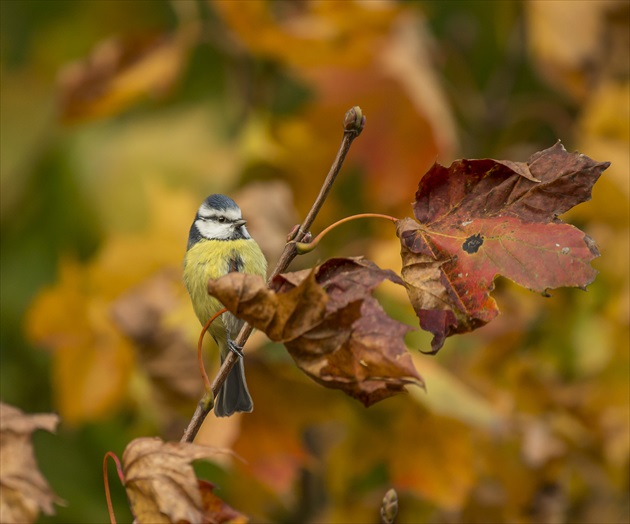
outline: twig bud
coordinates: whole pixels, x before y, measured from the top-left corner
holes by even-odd
[[[381,510],[381,519],[383,524],[393,524],[398,511],[398,499],[397,492],[393,489],[388,490],[383,499]]]
[[[354,132],[358,136],[362,131],[365,125],[366,119],[362,112],[361,108],[359,106],[355,106],[346,112],[344,119],[344,129],[346,132],[350,131]]]
[[[301,224],[295,224],[287,236],[287,242],[290,242],[295,239],[299,231],[300,225]]]

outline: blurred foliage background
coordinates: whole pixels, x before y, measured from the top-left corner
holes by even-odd
[[[6,0],[0,1],[1,133],[1,399],[28,412],[57,411],[63,420],[57,435],[35,435],[39,468],[67,504],[41,522],[103,522],[107,520],[100,464],[107,449],[119,454],[134,437],[155,435],[178,440],[201,392],[193,351],[199,328],[180,280],[188,229],[199,203],[211,192],[226,192],[235,198],[273,266],[287,232],[309,209],[340,143],[342,114],[353,105],[360,105],[368,119],[314,228],[315,233],[336,219],[362,211],[408,216],[417,182],[435,159],[444,165],[459,157],[521,160],[561,139],[566,148],[612,164],[595,187],[593,199],[563,217],[595,238],[603,255],[594,264],[601,273],[588,290],[556,290],[546,299],[499,279],[496,293],[503,315],[475,334],[453,338],[436,358],[420,354],[431,339],[421,331],[407,340],[429,392],[413,391],[367,409],[339,392],[324,390],[299,372],[282,348],[255,334],[246,348],[246,369],[256,408],[253,414],[206,421],[198,441],[231,448],[246,460],[198,464],[199,473],[219,486],[218,495],[259,522],[376,522],[383,494],[392,486],[400,493],[400,522],[464,523],[475,522],[629,522],[629,176],[630,172],[629,45],[630,3],[623,1],[510,1],[345,2]],[[339,228],[317,252],[297,260],[293,268],[307,267],[331,256],[367,256],[383,267],[401,268],[392,225],[361,221]],[[390,314],[417,327],[413,311],[399,291],[384,285],[378,296]],[[113,493],[118,518],[131,520],[122,487]],[[218,355],[208,346],[215,369]]]

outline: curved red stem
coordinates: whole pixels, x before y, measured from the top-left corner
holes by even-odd
[[[108,510],[110,521],[111,524],[116,524],[116,521],[110,493],[107,469],[107,459],[111,458],[115,463],[118,476],[123,486],[125,485],[124,473],[119,459],[115,453],[109,451],[104,455],[103,466],[103,474],[105,491]]]
[[[227,308],[222,308],[209,319],[201,330],[198,342],[197,353],[198,362],[200,370],[206,391],[211,391],[212,389],[211,383],[207,374],[205,368],[202,355],[202,345],[203,339],[207,331],[214,320],[223,313],[227,312]]]
[[[305,254],[314,250],[325,235],[333,229],[340,225],[353,220],[361,218],[382,218],[396,223],[398,219],[389,215],[374,213],[363,213],[346,217],[330,225],[323,230],[309,243],[304,243],[300,242],[296,243],[297,250],[299,254]]]

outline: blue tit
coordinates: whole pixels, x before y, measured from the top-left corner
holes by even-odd
[[[183,276],[185,285],[191,298],[195,314],[204,326],[211,316],[224,307],[219,301],[207,294],[207,284],[210,279],[215,279],[235,271],[266,277],[267,262],[259,246],[249,235],[240,209],[231,198],[220,194],[213,194],[206,198],[199,208],[189,232],[187,251],[185,256]],[[229,416],[236,412],[252,412],[253,403],[246,384],[242,354],[234,342],[244,322],[227,312],[213,322],[209,331],[219,347],[222,363],[231,350],[241,357],[231,371],[219,392],[215,401],[214,411],[217,416]]]

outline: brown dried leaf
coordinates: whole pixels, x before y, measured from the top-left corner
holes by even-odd
[[[125,485],[135,521],[141,524],[214,522],[206,518],[206,508],[203,495],[191,464],[193,460],[208,458],[224,451],[214,448],[187,443],[175,442],[164,442],[158,438],[140,438],[131,442],[126,448],[122,458],[125,477]]]
[[[59,421],[58,415],[46,414],[27,415],[17,408],[0,402],[0,522],[35,522],[41,509],[47,515],[55,514],[53,504],[61,502],[52,491],[37,467],[31,440],[33,432],[38,429],[44,429],[50,432],[54,432]]]
[[[208,283],[209,293],[216,297],[233,313],[267,334],[274,341],[283,342],[298,366],[309,376],[324,386],[339,389],[359,400],[367,406],[404,390],[404,386],[409,384],[424,385],[416,371],[404,343],[404,336],[411,328],[388,317],[371,294],[374,288],[385,279],[401,284],[400,278],[391,271],[381,269],[369,261],[360,258],[350,259],[337,258],[328,261],[317,268],[278,276],[272,284],[273,290],[267,288],[261,278],[234,273]]]

